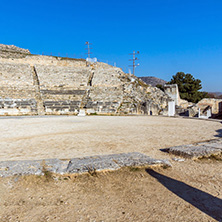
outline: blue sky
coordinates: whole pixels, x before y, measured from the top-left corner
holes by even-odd
[[[181,71],[192,74],[195,78],[199,78],[202,82],[203,90],[210,91],[222,91],[222,0],[151,0],[139,0],[135,1],[131,0],[96,0],[92,1],[86,0],[44,0],[32,1],[28,0],[12,1],[0,0],[1,5],[0,22],[0,43],[5,44],[12,44],[20,47],[27,48],[34,54],[42,54],[40,53],[59,55],[66,56],[85,57],[85,40],[93,43],[92,48],[93,56],[103,61],[113,65],[115,63],[125,71],[128,71],[130,55],[127,55],[133,51],[140,51],[139,58],[140,66],[136,68],[136,76],[154,76],[168,81],[176,72]]]

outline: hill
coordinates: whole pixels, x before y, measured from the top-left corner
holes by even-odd
[[[165,85],[166,83],[166,81],[162,79],[157,78],[152,76],[147,76],[143,77],[137,77],[139,78],[145,82],[145,83],[154,87],[159,84],[160,85]]]
[[[216,98],[221,99],[222,97],[222,92],[208,92],[208,96],[211,98]]]

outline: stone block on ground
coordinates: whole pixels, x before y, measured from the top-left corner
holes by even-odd
[[[211,140],[213,141],[206,142],[198,143],[198,145],[201,145],[214,148],[222,149],[222,140]]]
[[[169,161],[165,160],[160,160],[152,158],[141,153],[135,152],[131,153],[113,154],[110,155],[96,156],[81,158],[75,158],[71,160],[68,166],[67,171],[68,173],[72,173],[87,172],[93,170],[99,171],[104,170],[113,170],[118,169],[122,167],[133,166],[141,166],[156,165],[160,165],[170,167],[171,165]]]
[[[77,116],[82,117],[86,116],[85,110],[84,109],[80,109],[80,110]]]
[[[67,166],[69,162],[69,160],[49,159],[45,160],[31,160],[11,161],[4,161],[0,162],[0,177],[4,177],[18,175],[43,175],[45,171],[49,171],[55,173],[62,174],[66,172]]]
[[[46,171],[58,174],[68,174],[89,172],[107,170],[116,170],[122,167],[127,167],[134,166],[132,167],[141,166],[148,166],[152,165],[170,167],[172,166],[168,160],[163,160],[155,159],[140,153],[134,152],[132,153],[127,153],[106,155],[85,157],[81,158],[74,158],[70,160],[51,159],[43,160],[32,160],[10,161],[4,161],[0,162],[0,177],[6,177],[18,175],[44,175]]]
[[[187,158],[196,159],[205,157],[206,158],[213,156],[221,155],[222,153],[222,140],[218,140],[216,142],[215,140],[213,141],[205,142],[192,145],[184,145],[173,147],[171,147],[164,150],[168,152],[168,153],[180,156]]]

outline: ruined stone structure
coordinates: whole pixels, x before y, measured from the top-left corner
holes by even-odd
[[[209,118],[209,117],[216,118],[221,118],[222,116],[222,99],[206,98],[203,99],[196,104],[187,101],[180,98],[178,88],[179,87],[175,84],[171,85],[165,85],[164,88],[165,92],[171,99],[171,100],[175,102],[176,107],[176,115],[180,115],[192,117]],[[163,114],[166,114],[166,110],[165,108],[165,113]]]
[[[164,89],[165,93],[169,96],[171,100],[175,102],[175,115],[178,116],[197,117],[198,117],[199,112],[199,108],[198,104],[193,103],[186,100],[181,99],[180,96],[177,84],[173,84],[171,85],[164,85]],[[206,110],[204,110],[208,107],[206,105],[203,110],[201,106],[201,114],[204,115],[205,115]],[[166,109],[164,109],[162,113],[166,115]]]
[[[104,63],[97,63],[86,67],[86,61],[82,59],[73,59],[49,56],[32,55],[28,50],[23,49],[13,46],[0,45],[0,115],[33,115],[56,114],[77,114],[80,109],[84,109],[87,114],[147,114],[158,115],[162,109],[166,108],[169,98],[166,94],[157,88],[146,85],[143,81],[132,75],[126,74],[119,68],[114,67]]]
[[[174,116],[174,115],[179,116],[189,116],[188,106],[192,105],[192,103],[190,103],[187,101],[180,98],[179,92],[177,84],[172,84],[170,85],[164,85],[164,92],[169,96],[170,100],[167,108],[163,109],[162,113],[163,115]],[[174,108],[172,107],[175,106]],[[174,106],[173,104],[174,102]],[[175,111],[172,111],[173,110]]]
[[[203,113],[209,108],[211,108],[212,116],[214,118],[216,118],[220,116],[221,118],[222,114],[222,99],[206,98],[203,99],[196,104],[197,106],[201,111]]]
[[[164,85],[164,89],[165,93],[169,95],[169,96],[175,103],[175,105],[179,106],[180,104],[180,97],[178,88],[177,84],[173,84],[171,85]]]

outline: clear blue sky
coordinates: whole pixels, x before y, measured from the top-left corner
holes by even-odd
[[[40,0],[36,1],[24,0],[1,0],[0,25],[0,43],[5,44],[10,44],[29,49],[33,54],[48,53],[59,54],[65,56],[66,54],[78,57],[85,57],[84,42],[88,41],[93,43],[93,56],[103,61],[114,65],[114,62],[125,71],[128,71],[129,59],[129,55],[133,50],[140,51],[139,60],[140,66],[136,68],[136,76],[153,76],[167,80],[170,80],[172,75],[179,71],[189,73],[202,80],[203,90],[210,91],[222,91],[222,0],[139,0],[135,1],[131,0],[96,0],[92,1],[86,0]]]

